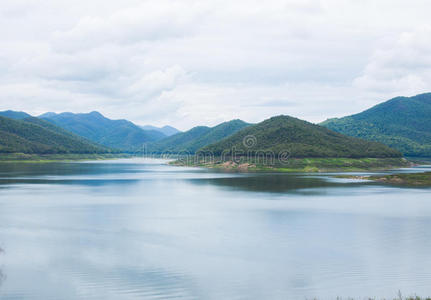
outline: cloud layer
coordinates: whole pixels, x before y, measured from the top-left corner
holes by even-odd
[[[141,124],[170,124],[186,129],[198,124],[212,125],[235,117],[254,123],[275,114],[289,114],[312,121],[320,121],[330,117],[354,113],[393,96],[415,94],[428,91],[431,81],[431,25],[427,13],[431,8],[431,4],[425,0],[393,1],[282,0],[256,1],[193,0],[109,1],[3,0],[0,5],[0,30],[2,45],[0,49],[0,109],[22,110],[35,114],[47,111],[67,111],[82,112],[98,110],[112,118],[127,118]]]

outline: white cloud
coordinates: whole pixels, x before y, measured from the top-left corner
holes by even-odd
[[[399,95],[412,95],[429,91],[431,84],[431,27],[422,27],[413,31],[403,32],[398,36],[396,40],[388,42],[376,51],[365,68],[363,74],[354,80],[354,85],[362,90],[394,96]]]
[[[185,70],[179,66],[173,66],[163,70],[159,70],[146,74],[140,79],[133,83],[128,87],[128,92],[133,95],[145,96],[156,95],[168,90],[175,88],[179,81],[185,78],[186,74]]]
[[[82,51],[86,49],[102,47],[108,44],[119,44],[140,43],[147,40],[154,40],[179,37],[191,34],[195,26],[201,22],[205,14],[205,8],[196,1],[177,2],[160,0],[162,1],[144,1],[138,5],[119,10],[108,16],[83,16],[74,27],[65,31],[60,30],[53,33],[53,44],[56,50],[69,52]]]

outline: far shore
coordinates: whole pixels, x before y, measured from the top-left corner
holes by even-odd
[[[284,162],[276,161],[270,164],[263,164],[249,158],[242,158],[223,161],[219,159],[215,159],[209,162],[201,160],[196,160],[196,156],[190,156],[181,158],[169,156],[171,160],[167,163],[174,166],[200,167],[229,172],[242,172],[257,173],[261,172],[300,173],[343,172],[380,171],[391,170],[418,165],[420,161],[403,158],[290,158]],[[125,153],[81,154],[36,154],[9,153],[5,154],[0,154],[0,163],[43,163],[66,162],[118,159],[140,157],[150,157],[140,154]],[[401,176],[389,177],[375,177],[371,176],[363,177],[343,175],[342,178],[364,179],[396,184],[421,185],[431,185],[431,178],[424,178],[413,180],[411,176],[407,177],[405,173]],[[158,155],[157,158],[167,158],[162,155]],[[149,156],[153,158],[157,157]]]
[[[67,154],[36,154],[14,153],[2,153],[0,156],[0,163],[42,163],[59,162],[76,161],[99,160],[104,160],[124,158],[130,158],[136,156],[128,153],[100,153],[96,154],[92,153],[85,153],[79,154],[75,153]]]
[[[218,169],[225,171],[248,172],[338,172],[373,171],[387,170],[413,166],[414,163],[404,158],[290,158],[283,162],[275,161],[270,164],[265,164],[259,163],[252,159],[241,158],[233,160],[224,160],[214,159],[210,161],[200,160],[195,160],[192,158],[188,157],[179,159],[170,163],[172,165],[182,166],[199,167]]]

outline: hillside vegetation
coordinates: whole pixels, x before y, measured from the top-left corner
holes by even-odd
[[[361,113],[342,118],[330,119],[320,124],[323,126],[343,134],[368,140],[380,142],[388,146],[396,149],[408,156],[416,156],[431,157],[431,93],[427,93],[411,97],[398,97],[375,106]]]
[[[53,125],[48,122],[31,117],[25,118],[21,120],[17,120],[0,116],[0,153],[17,153],[38,154],[83,153],[104,153],[111,152],[106,148],[102,147]]]
[[[214,155],[231,154],[235,150],[237,155],[259,155],[260,152],[271,152],[276,154],[283,153],[292,158],[320,157],[335,158],[333,157],[348,158],[384,158],[401,157],[401,153],[382,144],[363,140],[357,138],[349,137],[320,126],[295,118],[288,116],[277,116],[243,129],[227,138],[208,146],[202,148],[200,151],[213,153]]]

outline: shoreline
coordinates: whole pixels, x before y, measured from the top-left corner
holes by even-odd
[[[268,165],[253,163],[245,160],[235,161],[231,160],[223,161],[206,162],[202,161],[191,161],[190,158],[184,159],[185,158],[167,162],[167,164],[174,166],[197,167],[218,170],[225,172],[252,173],[329,173],[345,172],[381,171],[414,166],[419,164],[405,158],[299,158],[293,158],[284,163]],[[8,153],[6,154],[0,154],[0,164],[19,163],[41,163],[72,162],[98,160],[106,160],[138,157],[136,154],[124,153],[84,154],[36,154]],[[392,183],[394,180],[371,178],[373,176],[358,176],[342,175],[338,178],[345,178],[371,180]]]
[[[431,187],[431,172],[421,172],[417,173],[403,173],[384,175],[373,175],[363,176],[345,175],[341,175],[335,177],[337,178],[353,179],[362,180],[369,180],[374,182],[388,184],[397,186],[412,187]]]
[[[283,163],[273,164],[269,165],[254,163],[249,160],[244,160],[232,161],[234,160],[219,161],[215,160],[210,162],[202,161],[191,161],[188,159],[181,159],[171,162],[169,165],[193,167],[199,167],[211,169],[215,169],[232,172],[255,172],[253,173],[266,172],[295,173],[297,172],[312,173],[337,172],[379,171],[388,170],[404,167],[410,167],[416,164],[404,158],[315,158],[293,158]]]
[[[3,163],[43,163],[66,162],[80,161],[99,160],[104,160],[126,158],[130,158],[135,157],[135,155],[126,153],[111,153],[89,154],[35,154],[13,153],[8,153],[4,154],[0,154],[0,164]]]

